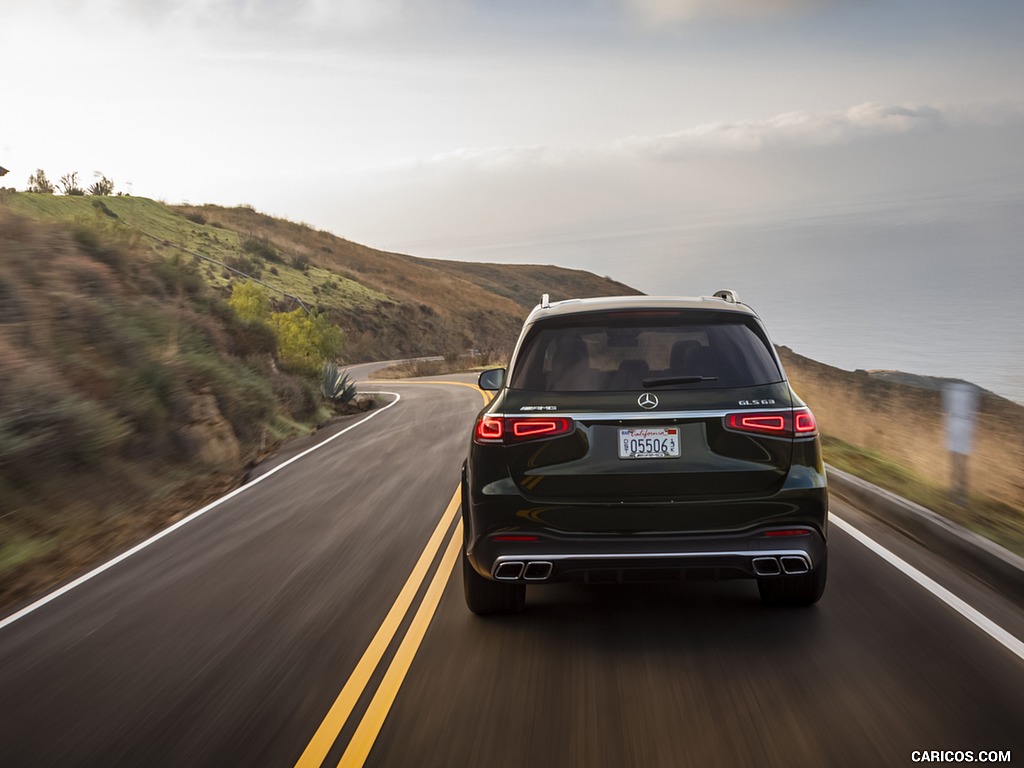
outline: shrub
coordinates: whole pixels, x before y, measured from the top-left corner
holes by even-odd
[[[103,201],[96,200],[91,204],[98,210],[106,216],[115,219],[119,219],[119,216],[108,207]],[[97,194],[96,192],[91,194]]]
[[[0,469],[13,480],[33,478],[55,470],[72,469],[93,465],[114,452],[131,433],[130,425],[100,404],[75,394],[44,392],[42,383],[21,381],[6,391],[0,413]]]
[[[273,378],[274,393],[290,418],[301,421],[311,419],[316,415],[319,405],[314,387],[309,380],[302,377],[285,374],[279,374]]]
[[[17,322],[23,320],[25,316],[25,308],[19,296],[19,291],[16,284],[12,281],[4,277],[0,277],[0,323],[11,322]]]
[[[260,278],[264,264],[262,259],[255,255],[239,255],[228,257],[223,261],[226,265],[237,272],[252,278]]]
[[[215,394],[221,411],[241,440],[250,440],[258,437],[264,423],[273,417],[276,406],[276,399],[268,381],[242,363],[222,359],[212,353],[190,352],[181,356],[194,390],[208,385]]]
[[[156,262],[153,267],[153,272],[163,283],[168,292],[172,294],[182,292],[190,296],[199,296],[205,291],[205,283],[196,264],[191,261],[183,260],[178,254],[169,259]]]
[[[243,358],[258,357],[270,355],[276,357],[278,353],[276,336],[273,329],[267,323],[246,321],[236,317],[228,326],[231,342],[230,352],[236,356]]]
[[[37,169],[36,173],[29,177],[27,191],[42,194],[53,194],[55,190],[53,184],[49,182],[43,169]]]
[[[110,196],[113,192],[114,186],[114,182],[100,173],[100,178],[91,185],[88,189],[89,195],[100,196]]]
[[[102,238],[95,230],[84,225],[76,225],[71,229],[71,234],[75,242],[84,253],[124,274],[129,261],[127,254],[130,250],[132,244],[130,239]],[[100,209],[107,215],[117,219],[117,214],[109,210],[103,202],[93,200],[93,205]]]
[[[325,315],[316,313],[308,315],[300,308],[287,313],[275,313],[271,318],[277,334],[281,362],[290,369],[305,375],[314,376],[320,371],[322,360],[334,358],[340,350],[342,339],[341,331],[332,324]]]
[[[77,172],[72,172],[61,177],[58,184],[63,194],[71,196],[79,195],[84,195],[84,191],[78,186],[78,176]]]
[[[262,259],[273,261],[281,261],[280,255],[272,243],[267,239],[250,235],[240,243],[244,251]]]
[[[240,319],[252,323],[269,321],[271,313],[271,302],[267,290],[262,286],[251,281],[246,281],[234,285],[228,304]]]
[[[352,400],[356,393],[356,387],[355,382],[351,381],[347,373],[340,372],[336,363],[328,361],[323,364],[322,370],[321,391],[325,399],[336,405],[342,405]]]

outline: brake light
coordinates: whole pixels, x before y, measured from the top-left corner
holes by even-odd
[[[496,535],[492,537],[492,541],[511,542],[534,542],[538,541],[538,536],[528,535]]]
[[[533,439],[551,437],[571,433],[574,429],[574,423],[572,419],[564,417],[502,417],[484,416],[478,420],[475,429],[475,438],[477,442],[488,443],[502,442],[506,443],[523,441]]]
[[[516,438],[525,438],[560,435],[572,430],[572,419],[558,417],[556,418],[531,418],[521,419],[511,418],[506,420],[510,426],[512,435]]]
[[[766,537],[785,537],[810,535],[810,531],[803,529],[786,529],[784,530],[779,530],[767,531],[762,535]]]
[[[484,417],[478,419],[475,430],[475,436],[479,441],[492,442],[502,440],[504,433],[504,426],[502,418],[489,417]]]
[[[797,435],[808,435],[817,433],[816,421],[811,411],[807,409],[801,409],[794,412],[794,421],[795,431]]]
[[[816,421],[811,411],[806,408],[799,408],[792,411],[746,412],[728,414],[725,418],[725,427],[734,431],[767,435],[779,437],[814,437],[817,433]]]
[[[772,414],[731,414],[727,417],[729,427],[737,430],[753,432],[763,432],[773,434],[780,434],[786,432],[787,415],[774,413]]]

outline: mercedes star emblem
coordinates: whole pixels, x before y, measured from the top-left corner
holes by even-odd
[[[658,398],[653,394],[645,391],[638,399],[638,404],[645,409],[652,409],[658,406]]]

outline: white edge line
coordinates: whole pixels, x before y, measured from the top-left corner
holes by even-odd
[[[102,573],[213,509],[270,477],[279,471],[378,415],[399,402],[402,397],[396,392],[365,392],[361,394],[392,395],[396,398],[391,402],[321,442],[309,448],[205,506],[116,557],[81,576],[0,621],[1,630]]]
[[[832,523],[936,597],[1016,655],[1019,659],[1024,660],[1024,643],[1016,637],[950,591],[844,520],[829,512],[829,518]]]

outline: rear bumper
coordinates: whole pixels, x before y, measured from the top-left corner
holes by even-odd
[[[529,583],[568,581],[636,581],[697,578],[764,578],[805,573],[814,569],[824,560],[827,544],[820,532],[806,527],[804,535],[772,536],[766,534],[780,529],[773,527],[736,535],[688,537],[664,537],[582,538],[559,536],[537,536],[537,541],[502,541],[499,534],[483,537],[467,548],[468,560],[481,575],[495,580]]]

